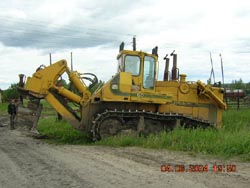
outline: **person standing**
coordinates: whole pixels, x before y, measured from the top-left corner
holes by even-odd
[[[10,128],[12,131],[15,127],[15,123],[16,113],[16,109],[15,100],[12,99],[9,105],[8,106],[8,113],[10,116]]]

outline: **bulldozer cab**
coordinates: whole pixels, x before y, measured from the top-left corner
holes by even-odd
[[[153,54],[149,54],[142,52],[126,50],[122,50],[118,56],[117,58],[118,60],[118,73],[121,72],[127,72],[131,73],[132,77],[132,85],[137,87],[142,91],[148,90],[146,91],[154,90],[155,86],[155,82],[157,74],[157,56]]]

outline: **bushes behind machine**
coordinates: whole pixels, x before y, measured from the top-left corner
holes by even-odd
[[[3,102],[7,102],[11,100],[12,99],[18,99],[20,95],[17,89],[17,84],[11,84],[11,86],[7,89],[2,92],[2,100]]]

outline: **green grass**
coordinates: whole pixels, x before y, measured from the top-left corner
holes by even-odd
[[[60,121],[57,121],[55,115],[54,117],[50,117],[41,119],[39,122],[38,131],[43,135],[45,135],[49,138],[47,140],[54,143],[61,144],[86,144],[90,142],[90,140],[87,134],[74,129],[74,128],[65,121],[64,120]]]
[[[225,158],[229,158],[237,156],[245,160],[250,161],[250,112],[249,108],[244,110],[236,111],[230,111],[224,112],[223,117],[223,125],[221,129],[216,129],[210,128],[204,129],[200,128],[194,129],[189,129],[177,128],[170,132],[163,132],[158,135],[151,135],[145,138],[141,137],[127,136],[117,136],[112,138],[108,138],[100,141],[95,144],[101,145],[118,146],[138,146],[148,148],[168,149],[171,150],[185,151],[197,153],[208,154],[220,156]]]
[[[1,103],[0,106],[0,113],[3,114],[7,114],[8,103]]]

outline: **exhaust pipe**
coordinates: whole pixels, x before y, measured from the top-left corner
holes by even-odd
[[[172,75],[172,80],[178,80],[179,78],[179,69],[177,67],[177,54],[174,54],[175,50],[171,53],[171,56],[173,56],[173,60]]]
[[[164,77],[164,81],[168,81],[169,77],[169,60],[171,59],[167,58],[168,54],[166,54],[165,58],[164,56],[165,64]]]
[[[23,74],[19,74],[19,82],[18,86],[22,88],[24,87],[24,84],[25,80],[24,82],[25,78],[25,75]]]
[[[136,37],[134,35],[133,40],[133,51],[136,51]]]

